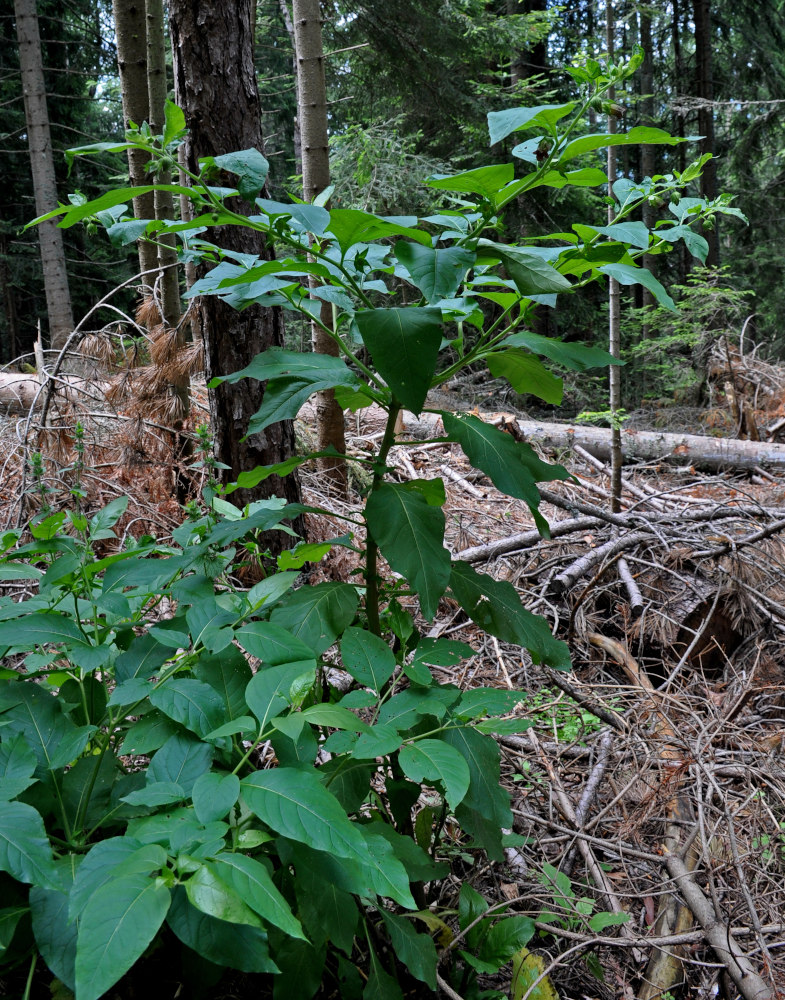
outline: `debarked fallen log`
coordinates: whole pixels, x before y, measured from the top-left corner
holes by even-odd
[[[683,434],[622,429],[621,435],[624,460],[670,460],[681,464],[717,470],[723,468],[752,469],[756,466],[764,466],[785,472],[785,445],[781,444]],[[578,445],[600,459],[609,459],[611,450],[611,430],[578,425],[535,421],[518,420],[517,424],[524,438],[546,448],[569,448]]]
[[[0,414],[19,414],[29,412],[32,408],[40,406],[47,391],[46,383],[47,375],[42,382],[38,374],[0,373]],[[71,403],[84,403],[89,399],[101,399],[108,385],[74,375],[60,375],[56,377],[55,397],[60,397]]]

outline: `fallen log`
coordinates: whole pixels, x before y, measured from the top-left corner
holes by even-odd
[[[622,429],[622,448],[625,459],[667,460],[716,470],[726,468],[753,469],[757,464],[785,472],[785,445],[773,443],[660,432]],[[611,446],[611,430],[577,425],[535,421],[518,420],[517,424],[524,438],[546,448],[571,448],[577,445],[599,458],[609,459]]]
[[[41,406],[46,390],[37,374],[0,373],[0,414],[22,414]],[[102,383],[75,375],[56,376],[55,396],[73,403],[84,403],[97,399],[101,399],[107,387],[107,383]]]

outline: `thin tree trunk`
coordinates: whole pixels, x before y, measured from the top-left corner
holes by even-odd
[[[319,0],[293,0],[293,20],[297,68],[298,111],[302,148],[303,194],[305,201],[310,202],[330,185],[330,176],[326,91],[321,19]],[[317,442],[319,451],[331,447],[343,454],[346,450],[344,431],[344,413],[335,400],[334,390],[330,389],[318,392],[315,399]],[[332,305],[323,301],[321,308],[321,325],[315,322],[310,326],[313,352],[335,356],[339,355],[338,346],[323,326],[332,328],[334,323]],[[342,492],[346,491],[346,463],[343,459],[321,458],[317,463],[319,470]],[[310,279],[311,288],[318,288],[318,280]]]
[[[700,102],[698,110],[698,130],[702,137],[699,148],[701,154],[714,153],[714,125],[712,104],[714,97],[712,73],[712,39],[710,0],[693,0],[693,12],[695,27],[696,51],[696,69],[695,94]],[[705,164],[701,178],[701,197],[712,201],[717,195],[716,162],[712,159]],[[711,268],[719,265],[719,242],[717,228],[710,230],[704,229],[703,234],[708,241],[709,247],[706,263]]]
[[[643,7],[640,13],[640,42],[644,52],[644,59],[641,67],[640,82],[642,97],[640,107],[642,124],[651,127],[654,123],[653,72],[653,60],[651,22],[651,9]],[[654,176],[656,169],[656,147],[651,144],[644,144],[641,148],[641,173],[643,178]],[[643,223],[651,230],[656,222],[656,213],[654,207],[647,202],[643,204]],[[642,265],[656,275],[655,259],[652,255],[646,254],[641,261]],[[641,301],[644,307],[653,305],[655,300],[651,291],[644,287]],[[644,337],[648,337],[648,327],[644,325]]]
[[[48,114],[39,28],[35,0],[14,0],[14,4],[25,112],[36,211],[39,216],[57,207],[58,202],[49,119]],[[74,324],[62,233],[54,220],[41,224],[38,228],[51,346],[56,349],[61,349],[74,328]]]
[[[131,121],[137,125],[150,121],[150,109],[148,91],[148,60],[145,0],[113,0],[119,77],[121,86],[124,122],[127,127]],[[150,184],[150,177],[145,170],[149,157],[142,151],[134,149],[128,151],[130,182],[133,187]],[[158,253],[156,245],[141,239],[138,244],[140,271],[150,271],[158,266]],[[139,219],[155,219],[155,195],[151,192],[133,199],[134,218]],[[146,279],[152,285],[155,275],[148,275]]]
[[[621,508],[622,474],[623,459],[620,428],[617,422],[617,415],[621,405],[621,382],[620,365],[609,365],[609,401],[612,429],[611,476],[612,511],[617,511]],[[611,277],[609,281],[609,353],[615,358],[620,358],[620,286],[617,280]],[[613,59],[614,49],[614,31],[615,25],[613,0],[606,0],[606,47],[609,59]],[[612,186],[616,178],[616,147],[609,146],[607,156],[607,170],[609,182],[609,194],[612,198]],[[608,115],[608,133],[616,133],[616,121],[613,115]],[[608,209],[608,221],[610,225],[615,215],[614,204],[609,204]],[[609,99],[613,100],[615,93],[612,88],[608,93]]]
[[[16,358],[19,339],[18,319],[17,312],[15,291],[12,280],[8,257],[8,235],[0,232],[0,292],[3,298],[7,329],[7,352],[4,361],[9,362]]]
[[[248,148],[263,149],[259,97],[253,59],[253,6],[251,0],[169,0],[176,100],[183,110],[189,132],[184,154],[186,168],[197,172],[199,156],[219,155]],[[246,436],[250,419],[262,403],[263,387],[254,379],[244,379],[233,385],[225,383],[210,391],[210,411],[215,457],[230,467],[225,479],[236,479],[241,471],[282,461],[294,452],[294,430],[292,421],[280,421],[260,433]],[[207,379],[242,369],[261,351],[283,344],[283,323],[281,310],[253,306],[239,313],[213,295],[198,299],[194,321],[195,333],[203,338]],[[235,226],[214,229],[210,237],[228,249],[272,259],[272,253],[260,233]],[[241,504],[276,494],[294,502],[299,496],[297,480],[291,475],[284,480],[271,476],[252,490],[237,490],[232,501]],[[282,546],[282,538],[277,534],[268,540],[273,550]],[[236,207],[252,212],[253,206],[240,204]]]

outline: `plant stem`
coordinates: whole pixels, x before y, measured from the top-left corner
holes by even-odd
[[[381,630],[379,614],[379,580],[377,571],[378,555],[378,547],[367,528],[366,522],[366,564],[365,568],[366,588],[366,613],[370,632],[381,637]],[[395,441],[395,425],[402,405],[394,396],[390,404],[386,426],[375,464],[374,474],[370,492],[371,496],[379,487],[383,481],[387,456]]]

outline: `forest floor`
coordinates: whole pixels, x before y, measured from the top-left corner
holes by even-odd
[[[785,996],[785,519],[785,474],[712,472],[660,462],[626,467],[620,513],[611,515],[608,469],[587,453],[551,454],[571,472],[570,480],[543,484],[543,512],[551,525],[551,539],[539,538],[526,504],[499,493],[483,475],[471,469],[457,446],[422,443],[411,426],[388,460],[401,479],[441,477],[446,487],[447,546],[452,554],[515,586],[529,609],[546,617],[556,635],[570,644],[573,671],[559,674],[478,629],[449,598],[442,601],[434,621],[417,623],[426,634],[462,639],[475,655],[438,678],[468,688],[485,684],[522,691],[517,713],[533,723],[521,736],[500,738],[504,780],[512,799],[517,844],[506,849],[506,864],[491,864],[447,839],[456,864],[440,890],[439,905],[453,908],[462,883],[537,920],[540,933],[532,946],[558,995],[566,1000],[738,996],[727,972],[743,954],[778,996]],[[181,507],[171,495],[170,434],[126,419],[114,450],[91,445],[81,476],[91,506],[98,508],[120,493],[131,497],[125,530],[165,537],[181,520]],[[0,429],[5,459],[0,485],[0,527],[24,521],[36,504],[32,483],[23,483],[19,425],[9,421]],[[305,467],[301,472],[304,500],[345,514],[360,510],[362,482],[352,481],[348,500],[324,494],[322,479]],[[370,410],[347,418],[349,449],[368,450],[381,434],[380,415]],[[355,567],[351,551],[337,547],[311,570],[310,580],[345,579]],[[49,432],[48,448],[72,459],[72,432],[65,425]],[[310,541],[343,533],[330,517],[310,514]],[[48,502],[67,502],[68,474],[64,477]],[[516,412],[482,412],[486,418],[515,423]],[[213,995],[245,997],[239,981]],[[596,917],[597,913],[628,914],[626,924]],[[486,986],[509,991],[510,982],[496,976]],[[310,435],[306,410],[299,435]],[[205,400],[196,390],[197,411]]]

